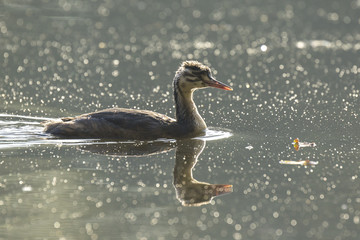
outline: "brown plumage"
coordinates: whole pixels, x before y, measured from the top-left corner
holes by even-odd
[[[177,138],[197,136],[202,134],[207,127],[197,110],[195,103],[193,102],[192,95],[195,90],[199,88],[212,87],[228,90],[232,90],[232,88],[216,80],[212,77],[210,69],[206,66],[196,61],[184,61],[176,73],[173,81],[174,89],[174,96],[176,112],[176,119],[171,118],[159,113],[146,110],[139,110],[120,108],[115,108],[107,109],[74,117],[68,117],[57,120],[49,121],[44,123],[45,127],[44,131],[53,135],[65,138],[111,138],[131,140],[142,140],[162,138]]]

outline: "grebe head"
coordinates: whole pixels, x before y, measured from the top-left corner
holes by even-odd
[[[201,88],[212,87],[221,89],[226,90],[234,90],[230,87],[225,84],[218,81],[212,76],[210,68],[197,61],[184,61],[181,65],[177,71],[174,80],[174,86],[178,88],[181,92],[192,92],[197,89]]]

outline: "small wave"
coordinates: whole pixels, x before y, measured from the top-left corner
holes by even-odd
[[[204,136],[195,137],[194,139],[197,139],[207,141],[218,140],[228,138],[234,135],[232,133],[231,131],[226,129],[212,128],[208,128]]]
[[[45,138],[47,135],[43,133],[43,128],[41,122],[45,120],[50,120],[50,118],[15,115],[0,113],[0,149],[6,149],[24,147],[28,147],[32,145],[45,143]]]
[[[0,118],[5,118],[18,119],[22,120],[23,119],[27,119],[43,121],[48,120],[54,120],[54,118],[37,117],[32,116],[18,115],[14,115],[10,114],[0,113]],[[19,121],[22,122],[24,121]]]

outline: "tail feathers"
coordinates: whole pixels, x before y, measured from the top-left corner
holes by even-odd
[[[52,134],[56,136],[75,136],[79,135],[82,131],[83,127],[81,124],[77,124],[76,122],[71,122],[70,118],[65,120],[65,121],[62,119],[58,119],[60,120],[55,120],[46,122],[44,123],[45,127],[44,132]]]
[[[54,120],[42,123],[45,125],[44,132],[51,134],[55,136],[67,138],[121,138],[126,139],[143,138],[143,131],[139,131],[130,129],[125,129],[118,125],[116,125],[104,119],[91,119],[93,120],[86,119],[82,119],[78,118],[74,120],[67,118],[65,120],[61,119]]]
[[[53,120],[41,122],[41,124],[45,126],[44,131],[44,132],[49,133],[51,133],[52,130],[58,126],[63,123],[62,120],[58,119],[59,120]]]

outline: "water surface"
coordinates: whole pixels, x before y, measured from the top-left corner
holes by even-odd
[[[47,1],[12,1],[0,3],[0,229],[0,239],[332,239],[360,239],[360,192],[359,61],[359,1],[224,1]],[[234,87],[233,93],[212,88],[195,92],[195,101],[210,129],[204,138],[179,141],[163,138],[153,142],[120,142],[95,139],[58,139],[43,133],[41,122],[50,119],[81,114],[114,106],[153,110],[173,117],[172,78],[182,60],[195,59],[210,65],[217,79]],[[281,165],[280,160],[307,160],[319,162],[316,166]],[[292,143],[295,138],[316,143],[316,147],[295,149]],[[224,184],[214,199],[207,190],[215,187]],[[177,188],[179,179],[186,183],[187,188]],[[193,174],[191,178],[179,178],[184,172]],[[204,196],[201,203],[195,204],[195,196]]]

